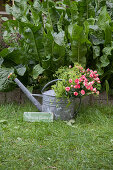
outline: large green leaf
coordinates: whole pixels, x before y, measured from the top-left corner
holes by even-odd
[[[90,43],[87,38],[87,33],[84,32],[86,31],[84,31],[82,26],[77,26],[79,25],[75,24],[72,26],[73,27],[72,30],[72,55],[73,61],[76,60],[74,61],[81,62],[83,64],[87,63],[86,62],[85,53],[86,55],[87,49],[87,48],[85,44],[86,43],[90,44]],[[70,32],[71,34],[71,26],[70,28]]]
[[[68,27],[68,32],[70,40],[72,37],[73,28],[73,24],[70,24]]]
[[[37,79],[39,75],[43,73],[44,69],[38,64],[33,68],[33,78],[36,79]]]
[[[104,55],[100,57],[101,65],[101,67],[104,67],[108,66],[108,65],[110,62],[106,55]]]
[[[111,27],[108,20],[107,22],[106,20],[105,27],[105,44],[110,44],[112,39],[112,31]]]
[[[53,51],[53,60],[56,61],[60,59],[61,63],[62,62],[64,62],[64,58],[63,58],[65,55],[65,46],[59,46],[58,44],[54,44]],[[63,64],[64,63],[62,63],[62,64]]]
[[[93,26],[95,22],[95,18],[91,18],[93,17],[87,19],[88,24]]]
[[[22,65],[18,65],[20,66],[15,67],[18,75],[23,76],[24,75],[26,71],[26,67]]]
[[[107,21],[111,22],[111,19],[107,11],[106,6],[104,6],[101,11],[99,16],[98,19],[97,23],[99,27],[103,30],[105,30],[105,24]]]
[[[58,30],[60,33],[62,31],[63,25],[63,13],[62,13],[57,24]]]
[[[60,13],[55,7],[55,2],[53,1],[48,1],[47,10],[48,12],[47,17],[48,15],[47,22],[49,22],[50,25],[52,25],[54,31],[57,31],[57,24],[59,20],[61,14]],[[62,11],[61,12],[62,14]]]
[[[40,57],[38,52],[37,45],[34,33],[33,33],[32,29],[28,28],[30,27],[25,27],[24,30],[25,44],[26,49],[28,53],[34,56],[34,58],[38,60],[39,61],[40,61]]]
[[[61,1],[56,1],[56,3],[55,8],[61,13],[66,10],[66,5]]]
[[[0,91],[4,91],[13,89],[13,86],[12,86],[14,83],[8,79],[8,76],[9,74],[14,72],[14,69],[12,69],[4,68],[0,67]]]
[[[97,67],[98,73],[100,76],[104,74],[104,71],[102,67],[101,68],[101,63],[97,63],[96,65]]]
[[[81,26],[85,20],[92,17],[95,17],[95,12],[94,3],[93,5],[92,0],[81,0],[79,1],[78,2],[78,9],[79,13],[78,16],[78,22]]]
[[[53,52],[54,40],[52,34],[50,30],[47,34],[44,32],[43,37],[43,46],[42,50],[44,51],[44,60],[45,58],[45,57],[49,55],[50,53],[52,56]]]
[[[92,43],[93,44],[97,46],[98,45],[106,43],[105,42],[104,34],[102,30],[99,29],[99,28],[95,30],[94,26],[92,31],[90,31],[90,37],[89,35],[90,39],[90,40]]]
[[[1,66],[4,60],[1,56],[0,59],[0,66]]]
[[[98,46],[93,46],[93,58],[95,59],[100,56],[100,47]]]
[[[55,33],[54,32],[53,36],[55,43],[59,45],[59,46],[63,46],[64,44],[64,38],[65,34],[64,31],[60,31],[62,32],[57,33],[59,34]]]
[[[103,54],[107,56],[110,55],[111,55],[111,51],[113,50],[113,46],[109,47],[105,47],[103,50]]]
[[[77,2],[76,1],[74,2],[70,2],[70,6],[71,18],[73,24],[77,21],[78,15],[78,11]]]
[[[49,69],[51,65],[51,56],[49,55],[45,57],[42,61],[42,67],[45,69]]]
[[[5,57],[9,54],[9,52],[8,48],[3,49],[0,53],[0,57],[4,58]]]
[[[86,20],[84,23],[84,32],[86,36],[86,37],[88,41],[89,29],[89,24]]]
[[[42,7],[39,0],[34,0],[33,6],[35,10],[39,13],[41,10],[42,12]]]

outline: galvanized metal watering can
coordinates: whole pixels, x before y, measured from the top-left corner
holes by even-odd
[[[72,99],[70,99],[70,105],[68,107],[68,103],[69,101],[66,99],[60,98],[58,99],[54,96],[56,96],[54,90],[43,91],[47,88],[46,87],[53,83],[57,81],[63,81],[60,79],[56,79],[51,81],[44,86],[41,92],[43,93],[41,94],[34,94],[30,93],[28,89],[16,78],[14,80],[16,83],[26,95],[32,103],[36,106],[39,111],[46,112],[52,112],[54,114],[54,118],[55,120],[59,119],[64,120],[69,120],[73,118],[75,111],[75,101],[72,97]],[[38,96],[42,97],[42,105],[40,104],[34,96]],[[78,111],[79,108],[81,103],[81,99],[80,98],[80,102],[78,107],[76,111]]]

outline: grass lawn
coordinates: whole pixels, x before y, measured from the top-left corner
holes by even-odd
[[[69,126],[66,122],[60,121],[55,121],[52,123],[31,123],[23,121],[23,111],[37,111],[32,105],[28,104],[19,106],[15,104],[0,105],[0,120],[6,120],[8,121],[0,124],[0,170],[42,170],[46,169],[69,170],[113,170],[113,106],[94,106],[82,107],[79,113],[73,126]]]

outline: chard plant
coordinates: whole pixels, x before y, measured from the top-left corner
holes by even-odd
[[[6,11],[13,16],[14,20],[10,20],[5,17],[1,18],[4,20],[4,27],[5,27],[3,36],[4,40],[9,46],[0,52],[0,69],[2,73],[5,68],[9,69],[13,69],[14,71],[24,84],[43,84],[43,82],[48,81],[53,79],[53,75],[57,69],[61,66],[69,65],[75,62],[79,62],[81,64],[85,67],[89,67],[92,69],[97,69],[101,76],[102,80],[110,80],[110,78],[113,73],[112,69],[113,41],[113,4],[112,0],[92,0],[80,0],[74,1],[66,0],[58,1],[46,0],[41,2],[40,0],[34,0],[34,2],[27,0],[15,0],[14,6],[6,5]],[[4,90],[3,86],[4,82],[0,78],[0,90]]]

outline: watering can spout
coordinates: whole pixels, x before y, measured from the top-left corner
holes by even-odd
[[[29,99],[36,107],[39,111],[42,111],[42,105],[36,100],[25,86],[16,78],[14,80],[15,82],[21,89],[24,93]]]

